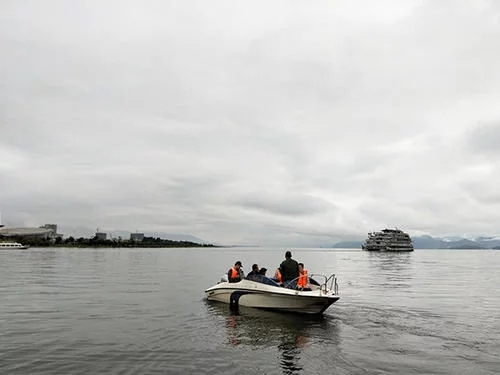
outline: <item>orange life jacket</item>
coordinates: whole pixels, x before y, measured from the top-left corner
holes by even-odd
[[[277,279],[279,283],[282,283],[282,276],[279,269],[277,269],[275,274],[275,278]]]
[[[299,277],[297,282],[297,286],[300,287],[306,287],[307,283],[307,270],[303,270],[303,271],[299,273]]]
[[[231,269],[231,279],[235,279],[235,278],[239,277],[239,273],[238,270],[236,270],[233,266]]]

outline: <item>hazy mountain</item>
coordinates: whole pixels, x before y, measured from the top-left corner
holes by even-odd
[[[207,243],[204,240],[192,235],[186,234],[166,233],[160,232],[162,233],[145,233],[146,236],[151,236],[155,235],[163,239],[167,239],[175,241],[188,241],[198,243]]]
[[[441,238],[435,238],[431,236],[425,235],[424,236],[412,237],[412,241],[415,249],[438,249],[447,248],[447,246],[452,244],[457,241],[445,241]]]
[[[357,241],[353,240],[355,241],[345,241],[339,242],[333,245],[333,248],[354,248],[361,249],[361,246],[364,241]]]

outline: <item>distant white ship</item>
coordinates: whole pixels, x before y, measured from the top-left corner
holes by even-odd
[[[363,250],[372,251],[413,251],[414,249],[410,236],[406,233],[396,228],[397,229],[384,229],[381,231],[376,232],[368,233],[368,237],[362,247]]]
[[[0,249],[26,249],[29,247],[27,246],[17,242],[0,242]]]

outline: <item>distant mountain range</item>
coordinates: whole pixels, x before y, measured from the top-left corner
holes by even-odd
[[[492,237],[480,237],[473,239],[469,239],[458,237],[446,237],[444,238],[434,237],[427,235],[422,236],[412,237],[412,241],[415,249],[500,249],[500,238]],[[361,249],[361,246],[364,241],[344,241],[334,244],[332,248],[354,248]]]

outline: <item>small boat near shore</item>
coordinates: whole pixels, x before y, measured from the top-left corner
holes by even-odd
[[[24,249],[28,249],[29,247],[30,246],[24,245],[20,244],[22,243],[14,242],[0,242],[0,250],[6,250]]]
[[[325,310],[339,299],[337,279],[334,273],[328,277],[321,275],[312,275],[308,279],[308,287],[301,290],[295,288],[297,280],[293,280],[286,285],[288,286],[282,286],[272,279],[265,276],[249,279],[244,279],[238,282],[230,283],[227,281],[221,281],[206,290],[205,292],[207,300],[212,301],[216,301],[228,304],[231,309],[236,309],[240,306],[244,306],[269,310],[307,314],[322,314]],[[321,279],[322,283],[316,281],[315,279]]]

